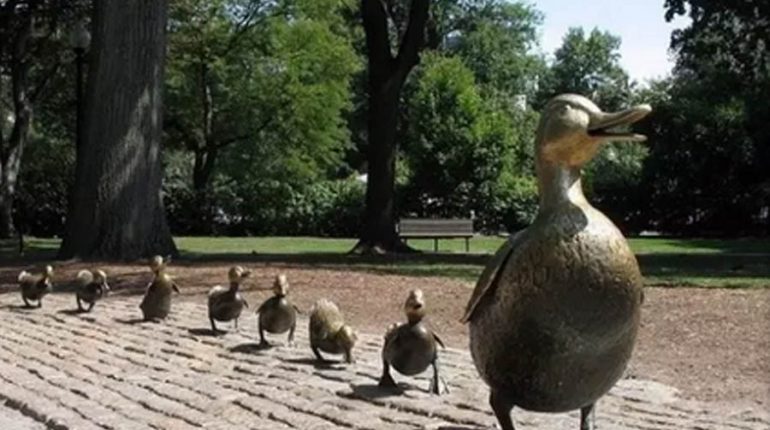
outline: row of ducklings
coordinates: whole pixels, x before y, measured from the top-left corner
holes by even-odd
[[[391,366],[401,374],[412,376],[423,372],[432,366],[433,374],[429,391],[440,395],[438,355],[438,346],[444,347],[442,340],[423,323],[426,312],[423,292],[419,290],[411,290],[404,306],[407,322],[392,324],[386,332],[382,352],[383,372],[378,385],[384,388],[397,388],[396,384],[390,373]],[[357,332],[346,323],[343,314],[335,303],[326,299],[319,299],[310,312],[309,327],[310,348],[318,361],[326,362],[321,353],[342,354],[347,363],[354,363],[353,348],[357,340]],[[293,346],[297,317],[301,312],[288,298],[289,283],[285,275],[278,275],[271,289],[273,293],[256,311],[258,315],[258,328],[261,348],[269,345],[264,333],[277,334],[288,333],[288,345]],[[208,294],[208,315],[213,333],[221,333],[215,323],[232,321],[235,329],[244,308],[248,308],[248,304],[240,292],[241,285],[252,273],[236,265],[228,271],[229,286],[214,286]],[[172,276],[167,273],[168,260],[156,255],[148,264],[154,276],[147,288],[139,306],[145,321],[155,321],[164,319],[170,314],[172,293],[180,291]],[[78,288],[75,293],[78,309],[83,312],[90,312],[97,301],[110,292],[106,273],[100,270],[93,271],[81,270],[77,276]],[[42,306],[42,298],[53,290],[53,268],[47,265],[43,273],[36,275],[23,271],[18,278],[24,303],[30,308],[35,301],[38,308]]]

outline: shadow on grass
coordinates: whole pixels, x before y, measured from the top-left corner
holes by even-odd
[[[743,278],[767,278],[770,287],[770,255],[753,255],[743,254],[739,255],[721,254],[646,254],[637,256],[643,275],[647,277],[668,278],[675,280],[679,278],[701,277],[725,280],[733,279],[739,281]]]
[[[662,239],[662,243],[670,241],[669,246],[679,247],[683,252],[657,252],[653,242],[647,250],[637,255],[643,275],[656,285],[726,286],[737,287],[748,286],[770,288],[770,247],[768,240],[756,239]],[[327,252],[285,253],[220,253],[183,252],[181,258],[175,260],[175,264],[182,267],[230,262],[239,262],[243,264],[255,264],[264,263],[322,269],[361,271],[380,274],[426,277],[448,277],[474,283],[492,254],[423,253],[376,256],[364,256]],[[16,241],[0,241],[0,256],[4,263],[15,261],[15,267],[0,269],[0,293],[16,291],[16,276],[23,265],[35,263],[39,266],[42,262],[55,257],[56,251],[48,241],[30,239],[28,243],[26,256],[8,260],[4,257],[14,248]],[[118,294],[137,295],[145,293],[143,288],[135,288],[140,281],[140,275],[146,276],[146,272],[141,271],[134,274],[129,283],[127,279],[116,279],[113,287],[114,293],[121,289],[122,282],[127,288]],[[69,290],[68,286],[56,287],[58,293]]]
[[[676,246],[690,250],[699,249],[706,249],[727,254],[770,254],[770,242],[766,239],[747,238],[729,239],[718,239],[696,238],[688,239],[670,238],[668,239],[660,239]]]

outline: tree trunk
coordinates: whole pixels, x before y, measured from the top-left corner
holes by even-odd
[[[94,44],[91,52],[86,97],[83,158],[77,160],[76,181],[70,213],[67,220],[67,234],[60,250],[60,257],[132,259],[158,254],[176,254],[176,249],[169,230],[161,197],[162,170],[161,161],[162,94],[165,53],[165,28],[167,16],[167,0],[102,0],[94,3],[94,18],[93,22]]]
[[[22,154],[27,141],[32,119],[32,103],[28,86],[30,63],[26,57],[29,41],[32,31],[32,19],[28,16],[22,16],[23,23],[12,41],[10,57],[11,87],[11,93],[14,115],[14,120],[10,135],[5,142],[0,135],[0,237],[5,239],[13,237],[15,231],[13,219],[13,208],[17,179],[20,172]]]
[[[412,250],[400,241],[395,229],[396,218],[395,209],[395,164],[397,149],[396,135],[398,119],[399,95],[408,74],[419,63],[419,53],[424,44],[425,29],[428,16],[429,0],[412,0],[408,25],[400,45],[398,55],[394,57],[391,51],[388,28],[388,17],[382,0],[362,0],[361,8],[367,44],[369,77],[368,148],[368,168],[365,216],[360,241],[352,251],[353,253],[380,254],[388,252],[406,252]]]

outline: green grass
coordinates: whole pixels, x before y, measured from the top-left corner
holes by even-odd
[[[355,239],[336,239],[309,237],[263,237],[241,238],[211,237],[177,237],[176,241],[183,258],[194,260],[219,260],[269,261],[386,273],[422,276],[443,276],[473,281],[478,277],[489,254],[493,253],[505,239],[498,237],[480,237],[471,239],[470,254],[464,254],[464,240],[440,240],[439,254],[433,254],[433,240],[410,240],[410,245],[427,253],[405,256],[374,258],[349,256],[345,254],[357,243]],[[756,239],[737,239],[733,240],[701,239],[632,238],[628,241],[638,257],[647,285],[722,287],[770,287],[770,240]],[[37,260],[54,258],[59,242],[55,239],[26,238],[27,258]],[[13,241],[0,241],[0,259],[16,258],[17,243]]]

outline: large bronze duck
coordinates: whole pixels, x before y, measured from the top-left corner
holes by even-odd
[[[639,322],[642,299],[642,281],[637,262],[622,234],[607,217],[589,204],[581,190],[581,168],[596,154],[602,143],[610,141],[644,141],[644,136],[613,131],[638,121],[652,110],[647,104],[614,113],[604,113],[587,98],[576,95],[560,95],[549,101],[540,119],[536,144],[536,170],[539,186],[539,211],[532,225],[511,237],[497,252],[482,274],[469,301],[464,318],[470,325],[470,347],[475,366],[491,389],[490,404],[503,430],[515,430],[510,413],[514,406],[540,412],[560,412],[581,409],[581,430],[593,429],[594,403],[611,388],[622,375],[632,352]]]
[[[229,287],[218,285],[212,288],[208,294],[208,313],[213,333],[217,334],[219,331],[216,326],[215,321],[234,321],[234,328],[238,330],[238,320],[244,308],[249,306],[240,293],[240,285],[252,273],[239,266],[234,266],[229,269],[228,273]]]
[[[164,259],[160,256],[155,256],[150,262],[149,266],[154,276],[154,278],[147,288],[140,306],[145,321],[154,321],[164,319],[170,314],[172,292],[180,293],[179,288],[170,275],[166,271],[170,258]]]
[[[382,352],[383,368],[383,373],[379,382],[379,387],[393,388],[397,386],[390,373],[390,367],[405,375],[412,376],[423,372],[429,367],[433,367],[433,377],[430,384],[429,391],[436,395],[440,394],[440,380],[438,358],[438,346],[444,347],[443,341],[423,323],[426,312],[423,292],[418,289],[410,292],[404,305],[404,311],[407,317],[406,323],[392,325],[386,333]]]
[[[293,345],[298,309],[287,299],[289,284],[286,275],[281,274],[276,277],[272,290],[273,290],[274,296],[268,299],[255,311],[259,314],[258,323],[258,327],[261,346],[268,346],[269,344],[265,337],[264,331],[273,334],[278,334],[288,332],[288,337],[287,342],[289,346]]]
[[[53,266],[47,265],[41,274],[36,275],[26,271],[20,272],[17,279],[19,284],[23,301],[26,307],[32,307],[29,301],[37,301],[37,308],[42,307],[42,298],[51,292],[53,288],[52,282],[53,274]]]

